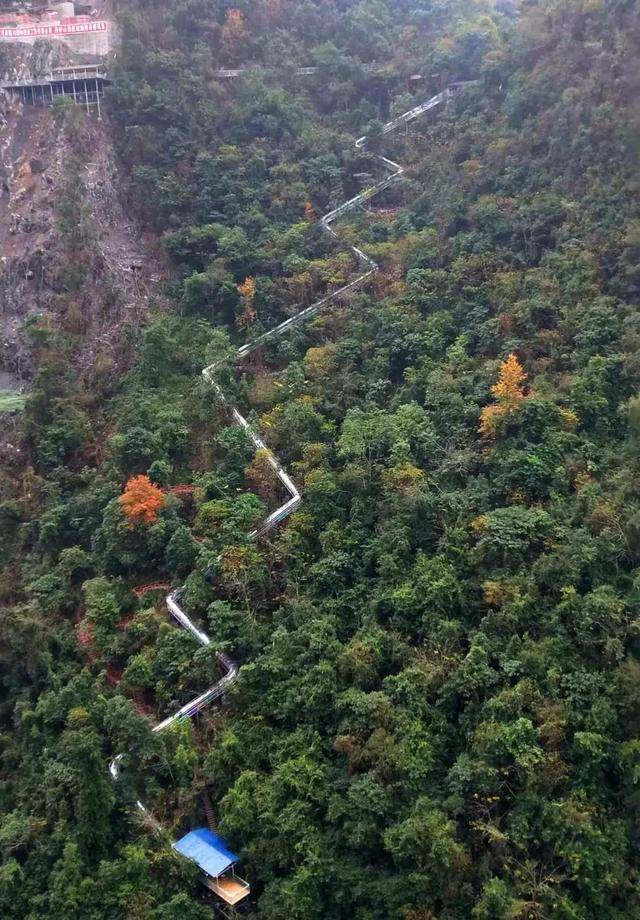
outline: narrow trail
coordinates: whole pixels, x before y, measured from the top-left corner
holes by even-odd
[[[228,408],[235,422],[243,428],[256,449],[262,451],[289,497],[282,505],[269,515],[248,536],[254,540],[262,536],[288,517],[302,503],[301,493],[278,459],[236,407],[230,405],[215,375],[220,365],[215,363],[203,368],[202,375],[215,391],[221,403]],[[376,262],[355,246],[348,246],[358,262],[360,274],[354,279],[238,349],[237,360],[241,361],[267,342],[285,335],[289,330],[305,321],[331,303],[358,289],[374,274],[380,270]],[[224,674],[216,683],[155,726],[153,732],[160,732],[185,719],[193,717],[207,705],[222,696],[236,679],[238,674],[238,664],[224,653],[216,651],[216,658]],[[404,174],[404,168],[399,164],[379,154],[370,152],[369,156],[388,170],[381,180],[326,214],[320,220],[321,229],[335,239],[340,239],[332,225],[337,219],[375,196],[398,180]],[[476,85],[478,81],[453,82],[443,91],[384,125],[381,134],[386,135],[444,103],[469,86]],[[166,605],[172,616],[204,646],[212,644],[210,638],[194,624],[180,603],[185,590],[184,584],[167,595]],[[112,777],[116,781],[121,773],[123,753],[114,758],[108,766]],[[355,146],[359,151],[365,148],[367,140],[366,134],[355,141]],[[148,813],[144,804],[138,800],[137,806],[144,814]]]

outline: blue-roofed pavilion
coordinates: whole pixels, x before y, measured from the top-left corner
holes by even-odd
[[[234,867],[239,858],[227,848],[222,838],[207,828],[199,828],[190,832],[172,845],[175,850],[198,865],[204,873],[203,882],[228,904],[236,904],[249,894],[250,888],[247,882],[235,876]]]

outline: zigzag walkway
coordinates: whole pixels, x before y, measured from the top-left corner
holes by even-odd
[[[205,368],[202,372],[204,378],[213,388],[222,403],[227,406],[235,422],[243,428],[256,449],[262,451],[289,497],[282,505],[264,519],[257,529],[248,534],[252,540],[262,536],[288,517],[301,504],[301,493],[276,456],[235,406],[231,406],[215,376],[219,365],[214,363]],[[349,246],[360,267],[360,274],[354,279],[238,349],[237,360],[241,361],[268,341],[281,337],[294,327],[307,320],[326,306],[359,288],[375,273],[379,271],[379,265],[355,246]],[[213,701],[221,697],[238,677],[238,665],[227,654],[217,651],[216,658],[224,674],[216,683],[155,726],[153,732],[160,732],[185,719],[191,718]],[[340,239],[332,226],[337,219],[378,194],[399,179],[404,171],[402,166],[381,155],[373,153],[369,155],[387,170],[383,178],[375,184],[323,216],[320,221],[321,229],[334,238]],[[381,133],[386,135],[442,104],[468,86],[475,85],[479,81],[466,81],[451,84],[443,91],[384,125]],[[192,622],[181,603],[185,589],[184,585],[172,591],[166,598],[166,605],[172,616],[204,646],[210,645],[210,638]],[[120,754],[108,765],[113,780],[118,779],[122,768],[121,761],[125,754]],[[361,151],[367,143],[367,135],[355,140],[355,147]],[[142,812],[148,811],[139,799],[136,804]]]

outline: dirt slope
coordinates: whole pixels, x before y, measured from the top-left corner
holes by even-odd
[[[157,241],[143,236],[124,206],[125,194],[107,123],[74,111],[64,117],[49,110],[34,109],[0,93],[0,389],[27,387],[33,368],[24,325],[28,317],[43,316],[75,337],[74,359],[80,373],[89,368],[97,353],[113,352],[116,368],[121,361],[119,331],[125,323],[136,325],[144,315],[150,294],[163,276],[163,264]]]

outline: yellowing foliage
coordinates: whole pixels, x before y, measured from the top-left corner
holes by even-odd
[[[500,607],[504,598],[504,592],[502,582],[495,580],[487,580],[482,585],[484,601],[487,606],[494,607]]]
[[[263,429],[271,429],[277,427],[280,421],[283,411],[282,406],[277,406],[262,415],[260,419],[260,424]]]
[[[151,482],[147,475],[139,475],[128,480],[123,494],[120,498],[121,507],[131,527],[140,522],[151,526],[157,519],[158,515],[164,504],[165,498],[163,491]]]
[[[314,379],[325,377],[329,374],[332,366],[335,352],[335,346],[329,345],[312,347],[307,350],[304,361],[305,370],[308,376]]]
[[[501,364],[498,380],[492,387],[491,391],[497,401],[494,405],[486,407],[482,412],[481,417],[480,432],[487,437],[493,436],[497,419],[514,412],[525,398],[523,386],[526,376],[524,371],[516,355],[511,353],[505,362]]]
[[[404,463],[385,470],[383,474],[383,479],[385,486],[389,491],[401,494],[407,496],[423,482],[424,478],[424,474],[422,470],[410,463]]]
[[[560,412],[563,424],[566,430],[573,431],[576,429],[580,421],[579,417],[573,410],[567,409],[561,409]]]
[[[494,433],[496,420],[504,414],[504,411],[500,405],[491,405],[483,409],[481,415],[480,432],[487,437],[492,437]]]
[[[253,491],[257,492],[266,503],[273,501],[277,497],[278,491],[278,480],[270,461],[270,452],[264,449],[258,449],[255,454],[252,462],[245,470],[245,476],[248,484]]]
[[[524,397],[524,393],[522,385],[526,377],[525,373],[515,354],[511,353],[507,359],[501,366],[498,381],[490,390],[503,405],[510,404],[518,404]]]
[[[472,179],[482,170],[483,166],[482,162],[477,158],[472,158],[461,163],[461,167],[464,172],[465,176]]]
[[[222,566],[224,573],[234,579],[240,576],[240,574],[246,570],[247,562],[247,553],[246,548],[240,546],[236,547],[228,547],[222,557]]]
[[[246,328],[252,324],[257,319],[257,313],[253,306],[256,292],[254,279],[248,276],[241,284],[236,287],[242,299],[243,312],[238,319],[238,327]]]
[[[255,282],[252,277],[248,277],[236,288],[244,300],[252,304],[255,297]]]
[[[486,533],[487,517],[486,515],[480,515],[472,520],[470,523],[470,527],[473,532],[477,537],[485,533]]]

